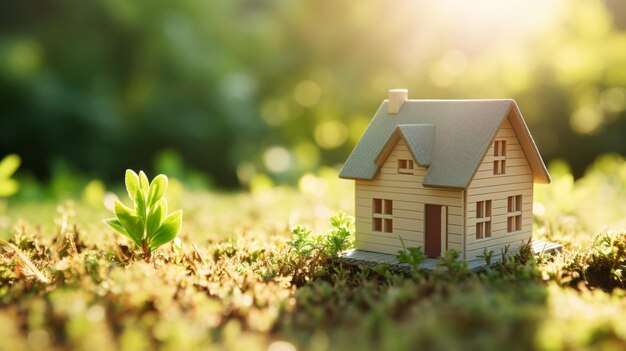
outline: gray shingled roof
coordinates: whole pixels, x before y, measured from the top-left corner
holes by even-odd
[[[401,124],[396,127],[396,131],[401,134],[416,162],[421,166],[430,166],[431,162],[431,158],[434,142],[435,130],[435,126],[431,124]]]
[[[364,134],[350,155],[339,174],[340,178],[373,180],[379,168],[376,160],[394,132],[401,132],[418,164],[430,165],[423,182],[424,186],[459,188],[467,188],[486,151],[492,142],[500,125],[509,114],[514,118],[518,118],[517,124],[524,135],[518,137],[522,143],[529,145],[523,150],[528,158],[533,158],[531,164],[536,181],[549,183],[549,176],[541,157],[514,101],[510,99],[500,100],[409,100],[405,102],[398,114],[391,115],[387,113],[387,99],[383,102]],[[513,108],[518,113],[510,113]]]

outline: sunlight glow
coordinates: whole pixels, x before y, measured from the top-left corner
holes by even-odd
[[[276,341],[269,345],[268,350],[269,351],[296,351],[296,347],[290,343],[285,341]]]
[[[433,3],[450,22],[458,24],[464,30],[457,33],[469,40],[477,42],[497,38],[516,40],[522,39],[537,33],[556,18],[563,8],[564,0],[547,0],[538,2],[519,0],[502,1],[498,0],[476,0],[472,1],[454,0],[441,0]]]

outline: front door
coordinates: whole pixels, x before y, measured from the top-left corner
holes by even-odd
[[[443,251],[447,250],[447,206],[435,205],[425,204],[425,234],[424,239],[425,253],[427,257],[436,258],[440,257]]]

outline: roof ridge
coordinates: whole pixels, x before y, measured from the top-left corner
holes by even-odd
[[[406,102],[447,102],[445,103],[454,102],[514,102],[516,101],[512,98],[485,98],[481,99],[407,99]]]

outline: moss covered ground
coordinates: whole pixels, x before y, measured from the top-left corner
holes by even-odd
[[[6,202],[0,216],[0,262],[0,350],[155,350],[362,350],[626,350],[626,281],[622,273],[626,263],[626,235],[620,231],[626,198],[626,162],[615,157],[598,161],[583,178],[575,182],[564,165],[552,165],[553,185],[536,189],[535,230],[537,238],[564,243],[564,252],[552,256],[510,255],[506,262],[477,273],[469,273],[459,265],[427,274],[402,275],[384,266],[349,266],[332,257],[297,256],[288,244],[293,226],[308,225],[316,234],[328,231],[330,215],[340,210],[353,214],[351,184],[320,175],[303,179],[298,189],[275,187],[237,193],[182,191],[171,195],[172,208],[181,206],[185,212],[181,237],[182,249],[168,243],[157,251],[150,263],[123,237],[108,229],[102,220],[111,214],[103,208],[91,207],[85,201]]]

